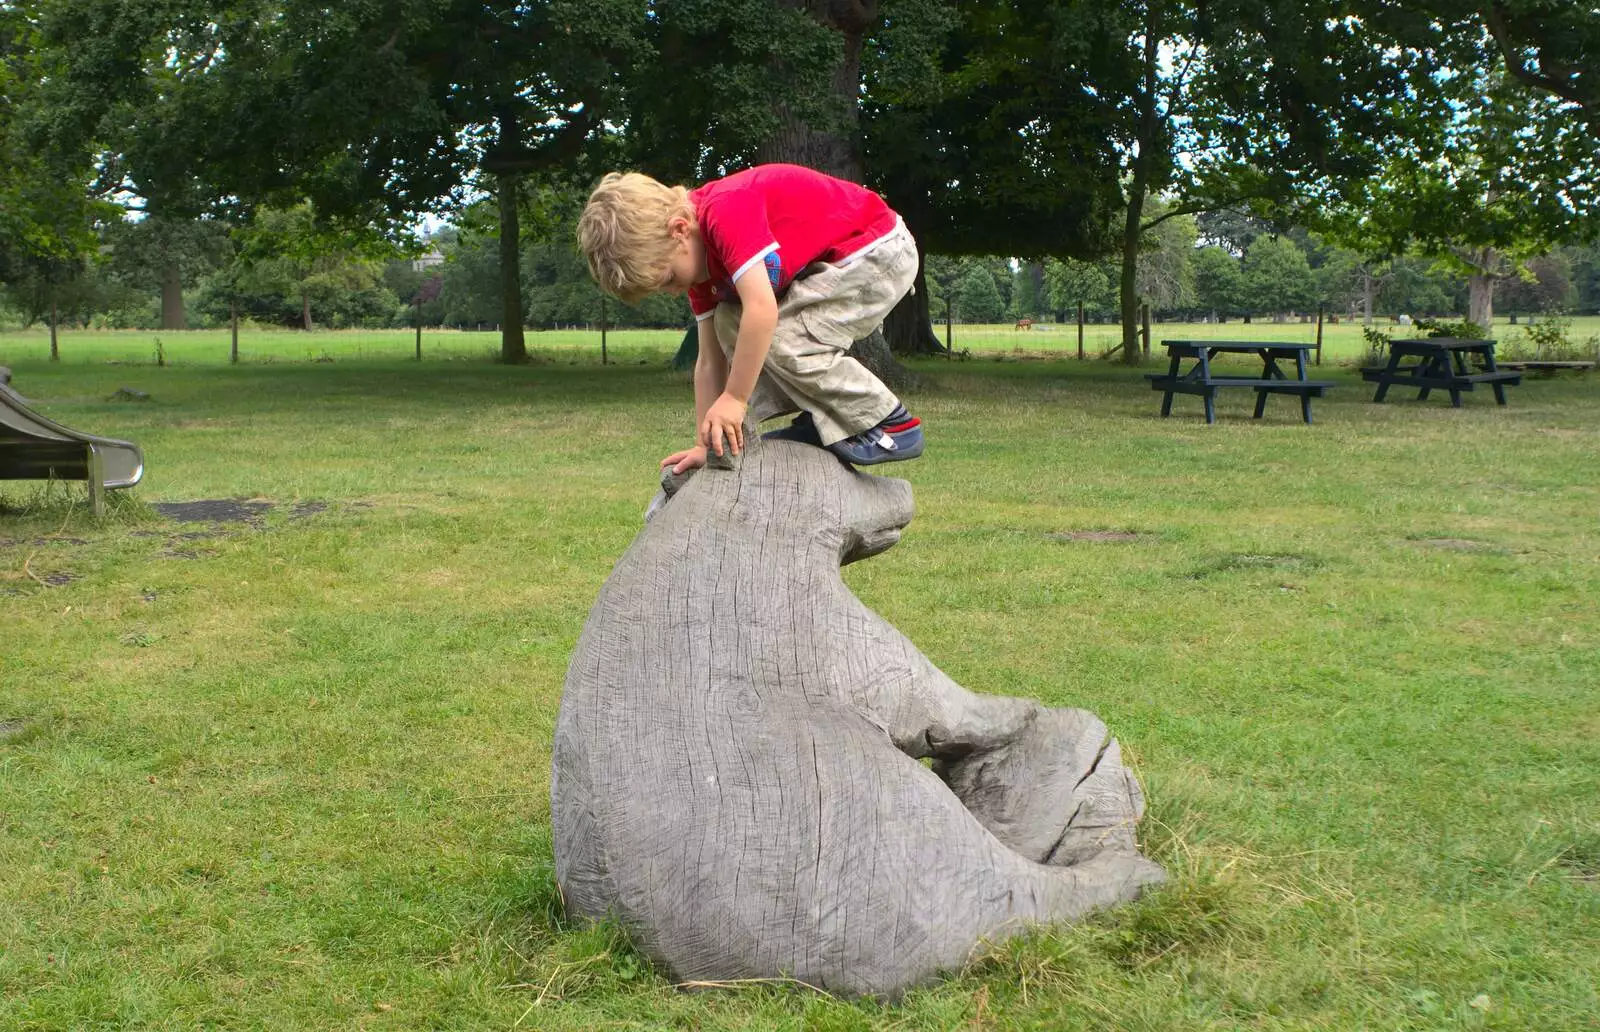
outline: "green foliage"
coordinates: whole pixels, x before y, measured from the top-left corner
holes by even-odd
[[[1361,335],[1366,347],[1358,362],[1359,365],[1366,366],[1383,364],[1387,357],[1387,351],[1391,338],[1390,334],[1375,329],[1369,326],[1362,326]]]
[[[1315,304],[1315,282],[1304,252],[1288,237],[1262,236],[1253,242],[1244,257],[1242,271],[1245,295],[1254,310],[1279,315],[1295,310],[1303,310]]]
[[[1196,222],[1192,215],[1167,216],[1162,203],[1153,202],[1147,206],[1147,218],[1158,220],[1153,228],[1145,232],[1137,258],[1135,282],[1139,297],[1155,310],[1164,312],[1187,308],[1195,302],[1193,259],[1198,232]]]
[[[1081,302],[1088,312],[1098,313],[1108,311],[1113,307],[1111,281],[1104,268],[1096,264],[1069,259],[1062,260],[1048,259],[1045,266],[1047,294],[1054,310],[1061,314],[1074,309]]]
[[[956,317],[965,322],[995,323],[1004,320],[1006,313],[1006,304],[998,289],[992,271],[977,263],[972,263],[960,280],[956,305]]]
[[[1423,317],[1414,321],[1414,330],[1421,331],[1429,338],[1485,339],[1489,336],[1486,328],[1469,320],[1447,321]]]
[[[1521,334],[1503,343],[1497,350],[1503,359],[1519,358],[1549,361],[1594,361],[1600,358],[1600,334],[1581,340],[1573,337],[1571,320],[1557,317],[1548,317],[1522,327]]]
[[[1244,276],[1239,259],[1221,247],[1207,246],[1196,249],[1191,257],[1195,304],[1200,308],[1224,317],[1242,313],[1250,308],[1244,286]]]

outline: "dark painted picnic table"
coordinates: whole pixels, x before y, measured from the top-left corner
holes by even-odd
[[[1215,397],[1218,389],[1232,387],[1252,389],[1258,393],[1253,418],[1262,418],[1268,395],[1293,394],[1300,396],[1304,423],[1312,423],[1310,398],[1320,396],[1336,384],[1331,381],[1315,381],[1307,378],[1307,354],[1316,345],[1290,342],[1256,341],[1164,340],[1169,356],[1169,370],[1164,374],[1145,374],[1154,390],[1165,392],[1160,415],[1169,417],[1174,393],[1199,395],[1203,398],[1207,424],[1215,423]],[[1255,377],[1213,373],[1210,360],[1220,353],[1257,355],[1262,361],[1262,372]],[[1180,372],[1180,364],[1191,359],[1194,364],[1185,372]],[[1280,363],[1294,363],[1286,370]]]
[[[1433,389],[1448,390],[1454,407],[1461,407],[1461,392],[1474,390],[1479,383],[1489,384],[1499,405],[1506,405],[1505,386],[1521,384],[1521,373],[1497,368],[1494,357],[1495,341],[1457,338],[1433,338],[1417,340],[1393,340],[1389,342],[1389,359],[1385,365],[1362,367],[1362,375],[1365,380],[1379,384],[1372,401],[1382,403],[1390,386],[1415,386],[1419,388],[1418,400],[1426,400]]]

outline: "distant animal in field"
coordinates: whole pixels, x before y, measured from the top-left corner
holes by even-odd
[[[1030,330],[1033,328],[1035,321],[1029,318],[1022,318],[1017,320],[1014,326],[1014,330]]]

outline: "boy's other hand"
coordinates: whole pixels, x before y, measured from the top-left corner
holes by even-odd
[[[707,411],[699,429],[699,444],[712,450],[719,456],[723,456],[725,443],[734,455],[740,455],[743,445],[743,423],[747,408],[747,404],[724,391]]]
[[[698,445],[691,448],[673,453],[661,461],[661,468],[671,467],[674,474],[681,474],[692,469],[703,467],[706,463],[707,449],[703,446]]]

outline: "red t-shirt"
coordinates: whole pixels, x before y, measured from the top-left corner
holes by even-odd
[[[708,183],[689,193],[705,250],[710,280],[692,287],[687,295],[697,319],[709,316],[719,302],[737,299],[734,281],[757,266],[763,266],[776,294],[784,289],[802,269],[816,261],[836,261],[853,255],[895,229],[899,217],[874,191],[801,166],[767,163]]]

